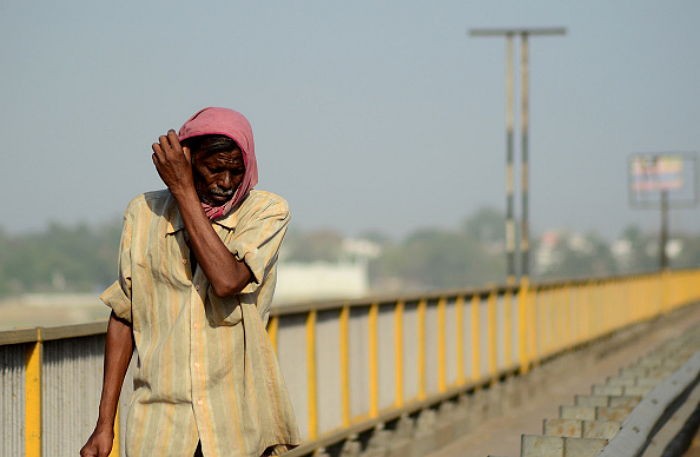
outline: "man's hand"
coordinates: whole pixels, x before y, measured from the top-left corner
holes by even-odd
[[[175,131],[171,129],[167,134],[159,136],[159,142],[152,145],[152,160],[162,180],[174,195],[194,189],[194,183],[191,165],[191,154],[187,147],[182,147]]]
[[[98,427],[94,431],[80,451],[80,457],[108,457],[113,445],[114,433],[112,429],[102,429]]]

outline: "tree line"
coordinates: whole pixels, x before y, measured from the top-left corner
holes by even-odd
[[[362,234],[361,238],[370,241],[379,248],[376,255],[367,258],[371,286],[377,292],[482,286],[488,283],[504,283],[505,267],[503,214],[487,207],[466,218],[455,228],[427,228],[416,230],[399,240],[377,231]],[[99,225],[66,225],[53,223],[43,230],[30,233],[10,234],[0,228],[0,297],[39,292],[99,292],[116,278],[118,247],[122,221],[115,220]],[[534,239],[532,250],[534,280],[547,280],[635,273],[654,271],[658,264],[658,244],[655,235],[633,226],[625,229],[615,241],[609,241],[594,233],[550,232]],[[332,262],[347,260],[354,255],[344,248],[344,235],[334,230],[299,231],[291,227],[280,256],[282,261],[307,262],[319,261]],[[700,267],[700,234],[676,234],[672,237],[671,268]]]

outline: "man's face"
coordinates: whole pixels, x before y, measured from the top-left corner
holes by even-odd
[[[209,152],[203,150],[193,154],[192,163],[194,181],[196,191],[201,202],[214,206],[220,206],[230,200],[243,179],[245,168],[241,151],[238,147],[230,151]]]

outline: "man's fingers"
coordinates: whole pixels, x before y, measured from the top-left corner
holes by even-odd
[[[159,144],[162,151],[161,159],[168,159],[174,157],[173,154],[180,156],[182,153],[182,149],[176,132],[171,128],[166,134],[159,137]]]
[[[171,147],[168,137],[166,135],[162,135],[160,136],[159,137],[159,144],[163,154],[163,158],[167,157],[167,156],[170,151]]]
[[[187,147],[182,147],[183,153],[188,163],[191,163],[191,152],[189,148]]]
[[[169,141],[169,143],[174,151],[179,152],[181,149],[181,147],[177,133],[172,129],[170,129],[167,134],[167,137]]]
[[[152,145],[152,149],[154,152],[152,156],[154,163],[163,161],[165,159],[163,151],[160,144],[158,143],[153,143]]]

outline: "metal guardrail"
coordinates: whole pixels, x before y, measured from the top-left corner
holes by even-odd
[[[649,319],[700,298],[700,269],[645,275],[539,284],[442,291],[431,293],[278,307],[273,309],[267,331],[276,349],[305,442],[289,456],[309,455],[321,448],[340,443],[353,433],[360,433],[420,411],[511,374],[527,372],[532,365],[637,322]],[[0,443],[0,455],[33,457],[75,455],[95,424],[101,384],[105,322],[76,326],[0,332],[0,432],[4,438]],[[128,374],[120,405],[114,456],[119,455],[124,443],[121,435],[131,383]]]

